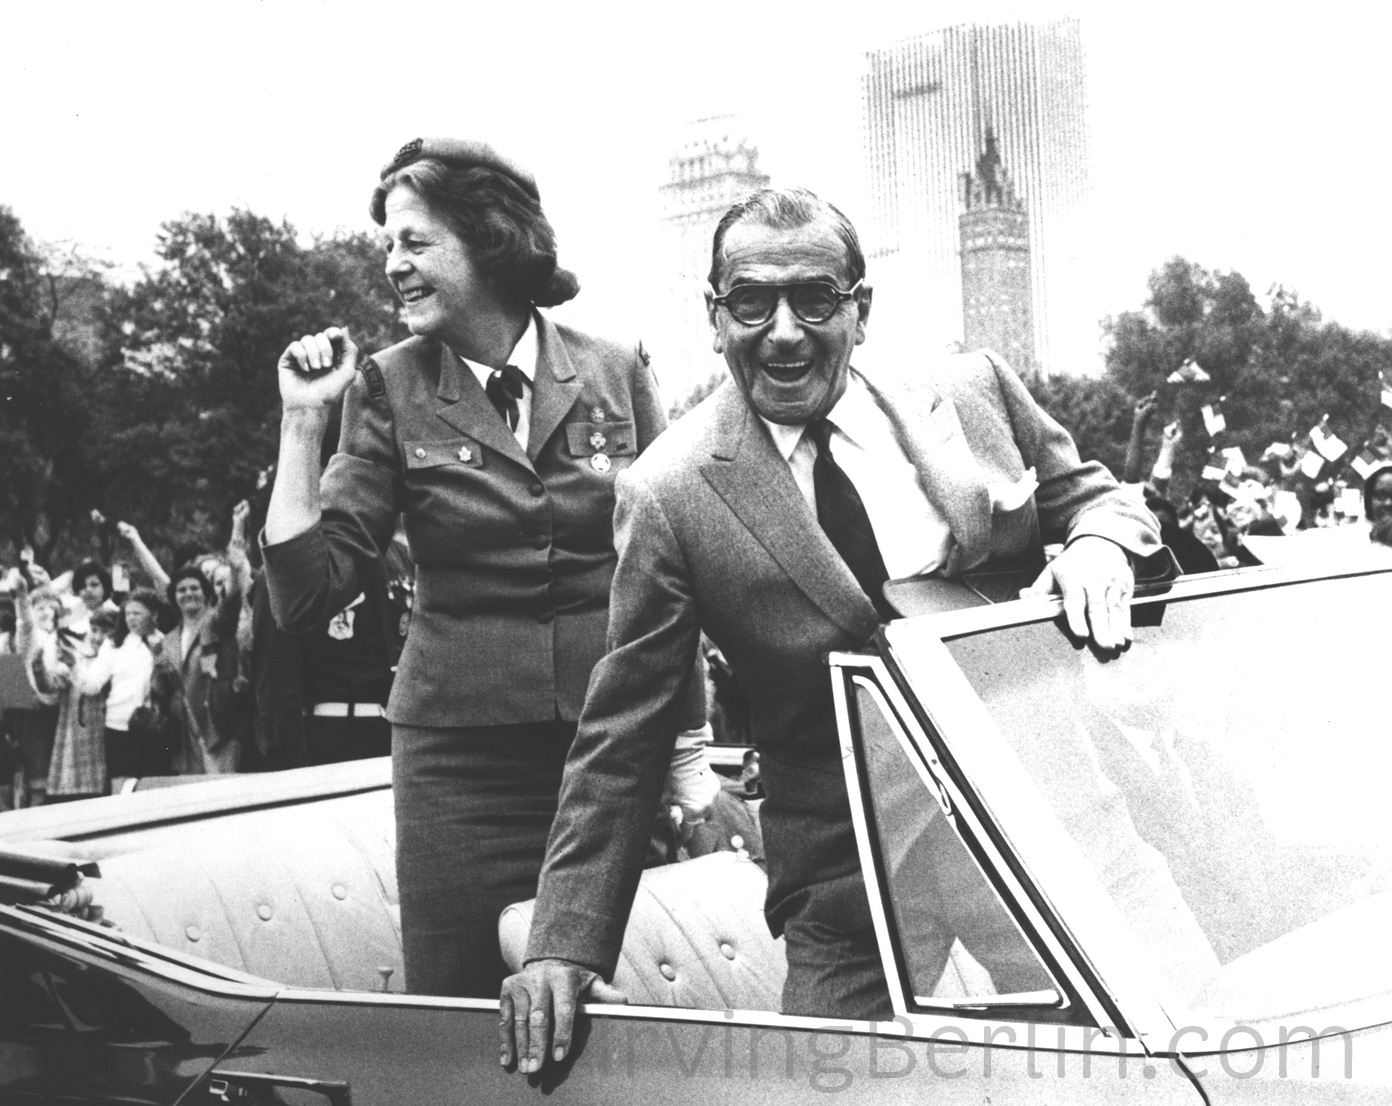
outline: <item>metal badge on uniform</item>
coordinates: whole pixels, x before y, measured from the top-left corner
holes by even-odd
[[[593,469],[597,472],[601,474],[607,473],[611,467],[611,463],[609,457],[603,453],[596,453],[591,456],[590,461]]]
[[[603,449],[607,443],[607,439],[603,432],[597,430],[589,437],[589,442],[593,449],[599,451]]]
[[[473,456],[472,452],[467,445],[465,445],[460,447],[457,455],[459,460],[462,462],[467,463],[471,461]]]
[[[597,423],[603,423],[606,418],[605,412],[603,408],[599,406],[595,406],[591,412],[591,421]]]
[[[338,641],[352,640],[354,633],[355,611],[350,608],[340,612],[332,618],[327,629],[328,637]]]
[[[366,381],[369,398],[380,399],[385,395],[385,385],[381,370],[372,358],[369,357],[359,364],[358,370],[363,374]]]

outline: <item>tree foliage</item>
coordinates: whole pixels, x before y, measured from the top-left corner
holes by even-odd
[[[287,342],[331,324],[346,325],[364,349],[379,349],[405,336],[382,272],[380,251],[365,234],[338,236],[301,244],[292,226],[237,209],[226,217],[189,213],[160,228],[157,264],[129,287],[114,286],[76,255],[38,250],[9,209],[0,208],[0,558],[10,560],[24,543],[32,543],[41,561],[65,564],[92,551],[91,510],[135,523],[158,554],[225,542],[232,504],[255,490],[259,476],[274,460],[278,443],[279,403],[275,365]]]
[[[1392,338],[1326,323],[1315,308],[1280,286],[1270,290],[1265,310],[1240,273],[1209,271],[1183,258],[1173,258],[1152,273],[1143,307],[1103,321],[1109,345],[1103,377],[1089,380],[1055,378],[1030,382],[1037,399],[1073,432],[1084,457],[1098,457],[1120,475],[1135,402],[1154,391],[1160,393],[1160,415],[1151,425],[1146,458],[1154,458],[1161,426],[1177,419],[1184,438],[1176,463],[1174,493],[1183,496],[1198,478],[1212,446],[1201,412],[1204,405],[1217,405],[1228,425],[1217,445],[1240,447],[1249,460],[1257,460],[1271,443],[1299,441],[1328,415],[1328,428],[1354,448],[1367,438],[1379,418],[1379,370],[1392,374]],[[1191,358],[1212,378],[1208,383],[1170,384],[1169,375]]]
[[[164,264],[113,297],[106,325],[110,353],[109,410],[101,441],[106,461],[101,499],[107,514],[132,521],[156,544],[212,547],[224,540],[231,506],[255,489],[259,475],[273,462],[278,442],[279,404],[275,365],[287,342],[335,323],[345,325],[364,349],[379,349],[405,336],[381,271],[380,250],[364,235],[329,238],[302,247],[289,223],[277,224],[245,210],[224,218],[191,214],[163,225],[158,252]]]
[[[8,208],[0,207],[0,549],[9,545],[11,555],[30,544],[41,559],[48,559],[94,503],[100,460],[91,437],[95,362],[79,355],[82,343],[64,338],[64,309],[74,288],[90,289],[101,282],[95,273],[75,273],[72,264],[51,265],[25,233],[19,221]]]

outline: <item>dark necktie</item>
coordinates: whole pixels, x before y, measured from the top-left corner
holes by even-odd
[[[805,433],[816,448],[817,454],[813,469],[814,485],[818,522],[884,620],[895,617],[895,612],[883,598],[882,591],[888,575],[865,507],[851,480],[832,457],[829,441],[833,428],[830,422],[824,419],[809,423]]]
[[[493,371],[485,386],[485,393],[511,430],[515,430],[519,420],[519,402],[524,394],[524,374],[513,365],[507,365],[502,369]]]

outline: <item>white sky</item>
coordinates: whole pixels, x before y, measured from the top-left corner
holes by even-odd
[[[1392,332],[1387,132],[1387,43],[1392,17],[1374,4],[1171,3],[1131,16],[1121,4],[919,3],[490,3],[125,3],[7,5],[5,63],[0,72],[0,195],[39,241],[73,241],[126,267],[152,259],[158,224],[187,210],[225,212],[235,205],[291,221],[302,231],[370,228],[364,208],[378,169],[402,142],[418,134],[485,135],[532,166],[561,239],[563,263],[579,272],[586,287],[571,317],[620,335],[641,335],[660,182],[685,121],[738,110],[776,183],[806,183],[856,216],[861,207],[858,68],[864,49],[938,26],[1076,14],[1084,21],[1097,234],[1090,265],[1095,316],[1139,306],[1149,271],[1176,252],[1209,267],[1241,270],[1259,294],[1279,280],[1348,326]]]

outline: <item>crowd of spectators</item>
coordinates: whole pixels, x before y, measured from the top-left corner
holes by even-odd
[[[0,810],[116,793],[140,780],[294,767],[387,754],[390,740],[384,713],[395,659],[410,616],[413,572],[402,540],[394,543],[373,596],[363,595],[309,635],[288,635],[275,628],[247,535],[250,507],[243,501],[233,511],[230,541],[225,549],[194,553],[167,570],[130,523],[116,523],[119,541],[110,567],[91,559],[54,576],[26,550],[17,566],[0,567]]]
[[[1186,574],[1262,564],[1267,559],[1254,551],[1259,539],[1288,537],[1309,529],[1347,528],[1348,537],[1392,547],[1392,441],[1380,426],[1367,444],[1366,456],[1373,458],[1362,474],[1361,487],[1320,473],[1332,467],[1316,452],[1314,444],[1273,443],[1255,464],[1248,464],[1238,451],[1214,452],[1188,496],[1177,503],[1170,497],[1175,458],[1184,437],[1178,420],[1163,427],[1156,460],[1147,473],[1144,462],[1146,432],[1159,407],[1154,392],[1136,403],[1122,482],[1136,491],[1161,523],[1161,535]]]

